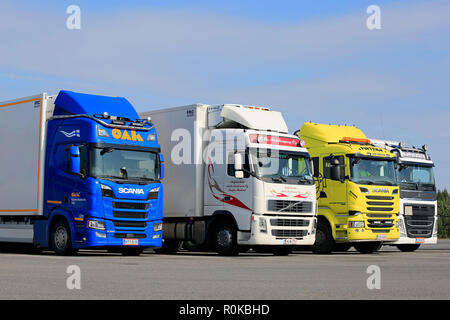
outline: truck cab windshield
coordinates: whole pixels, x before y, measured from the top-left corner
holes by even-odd
[[[352,181],[358,184],[375,185],[388,185],[392,186],[397,184],[395,172],[394,161],[372,159],[356,158],[350,158],[350,163],[351,181]]]
[[[398,177],[398,181],[404,189],[419,190],[426,190],[435,191],[435,179],[433,169],[431,166],[425,166],[417,164],[401,164],[399,167]]]
[[[91,175],[98,178],[102,178],[114,180],[129,180],[147,182],[156,181],[158,178],[158,170],[157,153],[155,152],[131,150],[127,150],[113,147],[107,147],[103,148],[96,147],[91,148],[90,159],[90,171]]]
[[[272,149],[254,149],[256,150],[251,150],[252,160],[255,165],[256,175],[265,181],[294,184],[314,184],[314,180],[312,176],[309,161],[309,156],[306,154]]]

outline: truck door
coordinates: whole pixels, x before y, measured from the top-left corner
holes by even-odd
[[[345,162],[346,158],[342,155],[331,155],[327,154],[322,156],[323,174],[323,180],[319,190],[319,207],[329,208],[333,214],[331,222],[336,230],[336,240],[346,238],[346,229],[344,228],[347,223],[348,215],[347,187],[347,183],[345,179],[345,171],[346,167]],[[332,167],[337,165],[341,167],[339,178],[332,175]]]
[[[227,151],[227,156],[226,158],[227,162],[223,188],[225,196],[224,201],[225,205],[224,210],[231,212],[234,216],[240,230],[251,230],[251,217],[253,205],[253,186],[251,177],[249,173],[250,172],[249,155],[245,151],[240,152],[244,161],[243,170],[244,168],[244,178],[238,180],[235,176],[234,163],[235,151]]]

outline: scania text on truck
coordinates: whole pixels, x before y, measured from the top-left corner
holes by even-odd
[[[319,207],[316,241],[313,247],[313,253],[329,253],[333,251],[346,251],[353,245],[360,253],[371,253],[379,249],[382,242],[394,241],[399,239],[400,233],[398,225],[399,201],[399,189],[395,175],[396,155],[385,149],[372,145],[362,131],[356,127],[310,123],[305,123],[296,134],[305,141],[314,163],[314,175],[316,182]]]
[[[316,198],[314,181],[311,171],[310,156],[299,138],[290,134],[281,113],[264,108],[235,105],[222,105],[216,106],[195,104],[176,108],[141,113],[142,117],[150,116],[154,119],[162,150],[165,155],[167,174],[165,179],[164,236],[163,251],[176,251],[181,241],[202,245],[223,255],[234,255],[251,247],[256,250],[281,255],[289,254],[296,244],[313,245],[315,238],[316,216]]]
[[[163,191],[161,182],[164,170],[163,160],[153,124],[148,120],[141,120],[134,108],[125,98],[91,95],[61,90],[56,98],[45,93],[11,101],[0,103],[0,149],[0,163],[3,169],[0,173],[0,242],[32,243],[37,248],[49,248],[61,255],[70,255],[83,248],[102,248],[119,250],[126,255],[139,255],[145,247],[160,247],[162,243],[162,219]]]
[[[433,168],[434,164],[429,154],[427,144],[420,148],[412,147],[406,147],[405,143],[393,141],[379,140],[370,140],[376,145],[388,149],[398,156],[397,176],[400,189],[400,213],[399,217],[400,235],[400,240],[390,243],[397,246],[402,251],[408,252],[417,250],[421,244],[437,244],[438,225],[437,204],[437,196],[434,172]]]

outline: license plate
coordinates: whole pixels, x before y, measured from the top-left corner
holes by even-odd
[[[386,238],[386,235],[382,234],[383,235],[377,235],[376,239],[379,240],[386,240],[387,236]]]
[[[297,239],[285,239],[284,241],[283,239],[283,244],[288,245],[292,245],[297,243]]]
[[[139,239],[123,239],[123,245],[126,246],[135,246],[139,245]]]
[[[425,239],[423,238],[416,238],[415,241],[416,244],[423,244],[425,241]]]

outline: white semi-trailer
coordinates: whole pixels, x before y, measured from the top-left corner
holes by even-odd
[[[372,143],[378,146],[388,149],[398,155],[397,177],[400,188],[400,210],[399,221],[401,234],[399,240],[391,243],[403,251],[413,251],[419,248],[420,244],[433,244],[437,243],[438,220],[437,211],[437,195],[433,168],[434,164],[427,151],[426,145],[420,148],[410,147],[406,147],[404,143],[394,141],[378,140],[371,139]]]
[[[288,133],[288,129],[281,113],[262,108],[239,105],[222,105],[216,106],[195,104],[175,108],[144,112],[139,116],[152,118],[156,124],[162,152],[165,156],[166,173],[165,180],[163,233],[164,237],[163,250],[175,252],[183,240],[202,245],[223,255],[234,255],[248,248],[281,255],[289,254],[295,245],[312,245],[315,240],[316,216],[317,212],[316,193],[310,158],[302,140]]]

